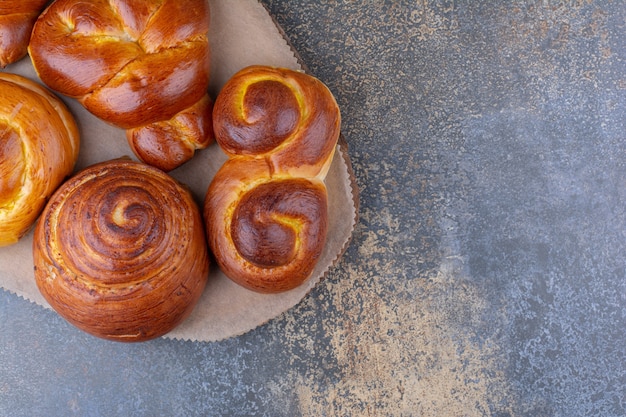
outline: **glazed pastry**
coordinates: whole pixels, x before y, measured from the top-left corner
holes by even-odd
[[[60,315],[79,328],[93,335],[106,339],[128,342],[144,341],[166,334],[189,315],[205,288],[209,267],[208,254],[200,210],[187,189],[161,170],[129,159],[119,159],[94,165],[83,170],[65,182],[51,198],[35,228],[33,251],[36,283],[43,296]]]
[[[340,113],[334,97],[325,85],[314,77],[293,70],[260,66],[253,66],[241,70],[230,79],[219,93],[215,103],[213,123],[217,142],[229,158],[216,174],[207,191],[204,206],[204,212],[209,245],[222,271],[235,282],[254,291],[269,293],[282,292],[299,286],[310,276],[323,250],[327,236],[328,198],[324,180],[332,160],[340,131]]]
[[[21,76],[7,73],[0,73],[0,247],[16,243],[32,226],[41,212],[47,200],[61,183],[73,171],[79,152],[79,133],[75,120],[65,105],[55,96],[39,84]]]
[[[144,1],[122,0],[57,0],[40,16],[34,27],[29,50],[36,71],[42,81],[52,89],[79,100],[89,111],[101,119],[127,130],[128,142],[138,158],[165,171],[172,170],[190,159],[197,149],[206,148],[213,140],[211,121],[212,103],[208,95],[210,54],[208,32],[210,18],[207,0],[148,0]]]
[[[0,67],[4,67],[24,57],[27,53],[27,49],[31,33],[34,23],[48,1],[49,0],[0,0]]]

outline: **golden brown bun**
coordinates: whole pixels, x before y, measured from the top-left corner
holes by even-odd
[[[77,160],[79,148],[79,133],[74,118],[63,103],[51,93],[38,84],[21,76],[7,73],[0,73],[0,247],[16,243],[31,227],[42,210],[47,200],[66,177],[70,175]]]
[[[166,171],[170,171],[181,165],[192,158],[196,149],[206,148],[213,140],[212,114],[213,102],[207,94],[194,105],[185,109],[166,122],[157,122],[136,128],[126,130],[129,145],[133,151],[142,161]]]
[[[48,0],[4,0],[0,2],[0,67],[4,67],[19,60],[27,54],[27,49],[32,29],[35,22]]]
[[[326,188],[323,182],[333,157],[340,130],[340,114],[336,101],[326,86],[313,77],[293,70],[260,66],[252,66],[244,69],[233,76],[225,85],[216,100],[213,115],[217,142],[230,158],[219,170],[208,188],[204,205],[204,212],[209,245],[222,271],[235,282],[254,291],[269,293],[282,292],[299,286],[310,276],[324,247],[327,234],[328,205]]]
[[[195,126],[206,126],[211,115],[206,106],[197,106],[207,95],[210,66],[208,31],[210,19],[207,0],[147,0],[142,2],[127,0],[93,0],[88,2],[79,0],[57,0],[40,16],[34,27],[29,50],[36,71],[43,82],[56,91],[78,99],[91,113],[108,122],[125,129],[149,128],[152,132],[175,129],[162,127],[166,123],[178,124],[178,115],[196,104],[196,110],[188,113],[187,117],[196,117]],[[200,135],[191,140],[179,139],[177,135],[169,135],[165,140],[151,133],[132,144],[140,160],[144,152],[152,156],[146,162],[165,170],[187,161],[197,148],[206,147],[213,139],[212,131],[196,129],[195,134]],[[184,143],[168,145],[156,154],[152,149],[172,140]],[[181,146],[188,148],[181,163]],[[153,129],[149,126],[156,123],[157,127]]]
[[[35,229],[33,252],[36,282],[43,296],[58,313],[75,326],[98,337],[125,342],[143,341],[163,335],[171,330],[189,315],[205,288],[209,267],[207,248],[200,211],[189,191],[163,171],[134,160],[120,159],[97,164],[85,169],[66,181],[52,197]]]

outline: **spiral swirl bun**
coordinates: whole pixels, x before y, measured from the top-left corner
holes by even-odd
[[[162,171],[139,162],[127,160],[116,160],[98,164],[83,170],[63,184],[51,199],[36,227],[33,248],[36,282],[43,296],[60,315],[84,331],[103,338],[122,341],[141,341],[164,335],[189,316],[204,289],[208,275],[209,263],[203,225],[199,209],[188,190]]]
[[[205,198],[204,211],[209,245],[222,271],[235,282],[254,291],[269,293],[286,291],[302,284],[311,274],[324,247],[327,235],[328,200],[326,186],[323,182],[333,157],[339,135],[340,113],[334,98],[326,86],[314,77],[293,70],[261,66],[253,66],[241,70],[228,81],[217,97],[213,114],[216,139],[229,158],[216,174],[209,187]]]
[[[174,169],[190,159],[196,150],[207,147],[213,140],[211,125],[212,104],[207,93],[210,69],[210,53],[208,35],[210,18],[207,0],[148,0],[139,2],[130,0],[57,0],[41,14],[33,29],[29,50],[36,71],[43,82],[53,89],[78,100],[92,113],[103,120],[127,130],[127,139],[135,154],[145,162],[167,171]]]
[[[4,0],[0,2],[0,67],[4,67],[19,60],[27,54],[27,49],[31,33],[34,23],[46,4],[48,0]]]
[[[217,143],[230,156],[240,156],[266,159],[274,173],[299,177],[325,177],[333,157],[340,131],[340,113],[333,95],[321,81],[304,73],[288,69],[263,66],[250,66],[236,73],[221,90],[216,101],[213,116],[213,123]]]
[[[32,226],[43,209],[47,200],[66,177],[70,175],[77,160],[79,149],[79,133],[73,116],[61,101],[40,85],[21,76],[7,73],[0,73],[0,247],[16,243]]]

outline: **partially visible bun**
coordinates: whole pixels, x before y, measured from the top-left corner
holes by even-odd
[[[75,120],[65,105],[54,95],[38,84],[22,76],[6,73],[0,73],[0,246],[16,243],[31,227],[41,212],[47,200],[62,182],[73,171],[79,152],[79,133]]]
[[[49,0],[4,0],[0,2],[0,67],[5,67],[10,64],[17,61],[26,55],[32,29],[37,18]]]

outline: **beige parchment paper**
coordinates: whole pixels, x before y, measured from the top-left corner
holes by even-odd
[[[311,278],[298,288],[281,294],[267,295],[254,293],[232,282],[212,263],[207,287],[201,299],[188,319],[164,337],[195,341],[216,341],[243,334],[282,314],[300,302],[323,277],[340,257],[348,244],[355,225],[357,214],[357,195],[345,142],[341,140],[326,180],[329,195],[330,213],[329,226],[330,234],[323,254]],[[224,83],[237,71],[246,66],[256,64],[279,66],[295,69],[302,69],[297,56],[263,6],[255,0],[210,0],[211,11],[212,80],[209,91],[214,98]],[[124,156],[134,157],[126,141],[124,131],[106,124],[89,113],[73,99],[61,96],[77,119],[81,135],[81,147],[76,171],[95,163]],[[16,244],[0,249],[0,287],[46,308],[51,308],[39,292],[34,281],[32,254],[32,231]],[[200,208],[210,181],[227,158],[215,143],[196,154],[193,160],[169,174],[189,186]],[[19,74],[40,82],[27,57],[3,70]]]

